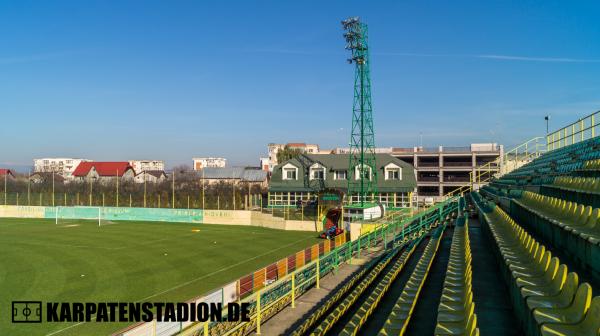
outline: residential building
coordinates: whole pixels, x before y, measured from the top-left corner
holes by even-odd
[[[329,190],[334,190],[346,194],[346,202],[350,196],[352,201],[357,200],[357,195],[347,195],[347,179],[351,176],[358,176],[358,173],[350,174],[349,167],[349,154],[302,154],[298,157],[288,160],[276,166],[273,171],[269,186],[269,206],[295,206],[299,201],[306,202],[317,199],[318,193]],[[390,208],[407,208],[412,206],[412,199],[417,185],[414,170],[411,165],[388,154],[376,154],[377,180],[377,188],[378,194],[372,196],[369,201],[380,202]],[[358,167],[350,167],[356,171]]]
[[[238,184],[241,183],[250,183],[250,185],[257,185],[263,188],[268,187],[268,173],[260,168],[250,167],[224,167],[220,168],[205,168],[201,174],[200,173],[201,178],[205,183],[210,184],[222,182]]]
[[[72,174],[78,165],[82,162],[88,162],[93,161],[88,159],[72,158],[43,158],[41,159],[34,159],[34,172],[46,172],[50,173],[53,172],[60,175],[66,179],[69,180],[73,178]]]
[[[11,179],[11,180],[15,178],[15,176],[13,172],[9,169],[0,169],[0,179],[4,180],[5,179]]]
[[[260,158],[260,165],[261,169],[266,171],[270,171],[270,163],[269,158]]]
[[[164,170],[145,170],[136,174],[134,179],[136,183],[158,183],[166,181],[169,178]]]
[[[164,161],[160,160],[129,160],[129,163],[137,174],[140,174],[141,172],[148,171],[163,171],[165,170],[165,166]]]
[[[313,154],[319,154],[320,152],[319,146],[317,144],[295,143],[279,144],[273,143],[269,143],[268,146],[269,171],[273,171],[273,168],[278,164],[277,155],[278,152],[286,147],[295,149],[299,149],[302,153]]]
[[[221,168],[226,167],[226,165],[227,159],[223,158],[211,157],[204,157],[200,158],[193,158],[193,169],[196,170],[201,170],[205,168]]]
[[[135,171],[127,161],[123,162],[81,162],[72,174],[76,181],[96,181],[102,183],[111,183],[118,179],[123,182],[133,181],[135,177]]]
[[[478,183],[476,176],[481,172],[491,175],[499,171],[502,164],[503,146],[495,143],[484,143],[461,147],[442,146],[429,148],[425,147],[397,148],[392,148],[391,155],[414,166],[417,174],[417,180],[419,201],[427,197],[432,198],[436,201],[440,200],[448,193],[461,187],[473,184],[476,188]]]

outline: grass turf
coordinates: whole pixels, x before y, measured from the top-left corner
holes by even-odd
[[[53,220],[0,218],[0,335],[108,335],[128,325],[116,323],[63,323],[11,324],[11,301],[28,300],[60,302],[134,302],[138,301],[161,302],[184,301],[200,295],[313,244],[319,241],[315,232],[282,231],[256,227],[154,222],[120,222],[100,227],[93,221],[70,221],[56,225]]]

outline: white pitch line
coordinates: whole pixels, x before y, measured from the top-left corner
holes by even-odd
[[[227,270],[233,267],[243,264],[247,262],[261,257],[269,254],[275,251],[282,249],[300,242],[306,240],[311,239],[311,237],[307,237],[296,241],[265,253],[244,260],[235,264],[220,269],[178,285],[160,292],[138,300],[134,302],[140,302],[163,294],[182,287],[190,284],[199,280],[209,277],[213,275]],[[53,332],[45,335],[48,336],[52,336],[87,322],[80,322],[75,324]],[[94,314],[92,317],[96,315]]]

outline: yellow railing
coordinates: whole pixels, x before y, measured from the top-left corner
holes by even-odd
[[[598,111],[554,132],[550,133],[545,137],[548,145],[548,151],[560,148],[586,140],[598,136],[600,131],[600,111]]]
[[[446,194],[445,197],[449,197],[462,194],[470,191],[474,189],[474,185],[480,186],[488,182],[495,177],[497,178],[518,168],[522,165],[538,157],[546,152],[546,145],[543,137],[535,137],[521,144],[500,156],[494,160],[480,166],[476,166],[473,171],[469,173],[470,185],[465,185]]]

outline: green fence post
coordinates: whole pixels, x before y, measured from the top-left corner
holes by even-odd
[[[383,235],[384,246],[384,250],[387,249],[387,227],[384,227],[383,230],[384,230]]]
[[[339,259],[338,250],[336,247],[334,250],[334,255],[335,263],[334,268],[336,271],[339,265]]]
[[[349,244],[347,250],[347,260],[349,264],[351,264],[352,254],[352,242],[349,242]]]

